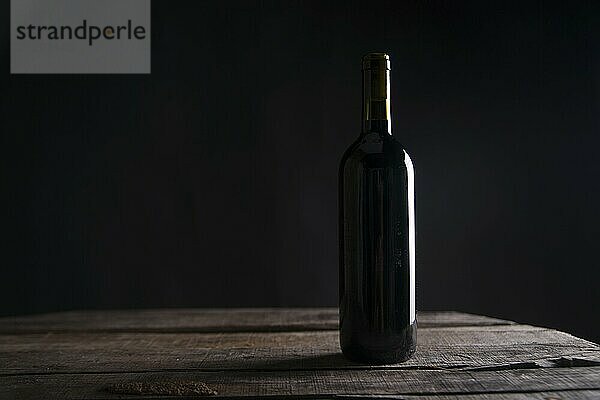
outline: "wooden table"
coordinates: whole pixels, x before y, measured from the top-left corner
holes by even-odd
[[[101,398],[172,398],[210,396],[237,397],[350,398],[367,397],[414,399],[577,399],[600,398],[600,346],[558,331],[482,316],[452,312],[419,312],[419,340],[416,355],[406,363],[386,366],[370,366],[348,362],[341,356],[338,345],[337,310],[329,308],[317,309],[193,309],[69,312],[0,319],[0,399]]]

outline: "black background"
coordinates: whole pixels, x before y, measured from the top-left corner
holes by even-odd
[[[393,130],[413,157],[417,176],[417,300],[419,309],[452,309],[485,314],[559,328],[599,342],[598,320],[600,164],[598,160],[600,109],[600,8],[595,1],[438,2],[216,1],[152,1],[152,75],[10,76],[9,71],[9,1],[4,1],[1,53],[3,71],[0,78],[1,251],[0,310],[1,315],[86,308],[257,306],[333,306],[337,304],[337,166],[343,150],[360,134],[361,56],[368,51],[387,51],[392,57]]]

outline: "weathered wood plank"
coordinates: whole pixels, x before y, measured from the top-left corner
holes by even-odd
[[[499,371],[442,371],[420,370],[348,370],[249,372],[235,371],[205,372],[182,372],[103,374],[45,375],[0,377],[0,399],[54,398],[79,399],[146,398],[136,394],[114,393],[112,388],[135,387],[136,382],[163,384],[170,381],[203,383],[223,397],[309,396],[322,398],[334,395],[433,395],[544,392],[600,389],[600,367],[581,367],[577,368],[549,368]]]
[[[32,373],[124,372],[174,370],[290,370],[375,368],[346,361],[340,353],[337,331],[309,331],[304,332],[196,334],[198,333],[68,333],[0,335],[0,375]],[[546,366],[586,365],[600,365],[600,346],[564,333],[548,329],[523,325],[438,328],[424,328],[419,331],[418,349],[414,357],[403,364],[378,368],[431,369],[473,369],[534,368]]]
[[[338,313],[336,308],[299,309],[272,308],[270,309],[172,309],[93,311],[74,311],[27,316],[0,318],[0,333],[89,332],[93,331],[102,332],[254,332],[325,330],[338,330]],[[508,325],[514,322],[483,316],[454,312],[419,312],[418,317],[419,327],[475,326]]]
[[[380,395],[343,395],[333,397],[337,400],[355,400],[360,399],[383,400],[589,400],[600,399],[600,390],[571,390],[569,391],[535,392],[517,393],[488,393],[467,395],[463,394],[445,395],[402,395],[398,396]]]

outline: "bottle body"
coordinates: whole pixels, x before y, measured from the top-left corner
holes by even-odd
[[[379,123],[372,122],[359,138],[345,153],[340,164],[339,178],[340,302],[340,343],[344,354],[352,360],[373,363],[391,363],[405,361],[415,352],[416,344],[415,284],[414,280],[415,254],[414,175],[411,159],[403,148],[388,131],[389,123]]]

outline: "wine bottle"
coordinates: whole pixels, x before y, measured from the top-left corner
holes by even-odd
[[[415,270],[415,231],[414,172],[411,158],[391,133],[390,100],[390,61],[388,55],[381,53],[370,53],[363,57],[363,100],[362,131],[359,137],[342,156],[339,173],[339,235],[340,257],[339,297],[340,315],[340,343],[344,355],[351,360],[370,363],[392,363],[404,361],[411,357],[416,347]]]

